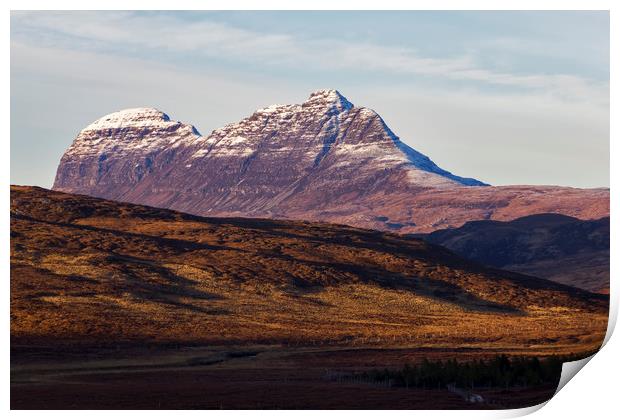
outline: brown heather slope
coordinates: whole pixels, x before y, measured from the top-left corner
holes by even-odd
[[[263,344],[397,347],[401,346],[486,349],[511,353],[562,354],[596,350],[600,346],[607,326],[607,297],[524,275],[489,269],[464,260],[442,247],[393,234],[336,225],[272,220],[202,218],[177,212],[28,187],[11,187],[11,345],[133,342],[223,344]]]

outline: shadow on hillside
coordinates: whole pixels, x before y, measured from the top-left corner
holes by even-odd
[[[120,292],[130,294],[133,298],[147,300],[175,306],[198,312],[209,313],[209,309],[179,301],[179,299],[208,300],[223,299],[220,295],[204,292],[195,287],[199,282],[176,274],[171,270],[149,260],[117,254],[112,254],[105,258],[106,262],[114,266],[118,271],[112,278],[115,282],[114,287]],[[122,276],[124,281],[117,281]],[[167,283],[162,282],[163,278]]]
[[[449,282],[426,277],[416,278],[385,270],[358,266],[346,263],[324,262],[317,262],[297,259],[284,255],[277,255],[278,258],[302,263],[313,266],[318,270],[329,268],[349,273],[358,278],[361,283],[378,285],[386,289],[404,291],[443,302],[457,305],[464,310],[508,314],[523,314],[521,310],[513,307],[482,299]],[[310,295],[318,292],[330,284],[323,284],[309,283],[300,279],[292,279],[295,281],[287,286],[291,295]]]

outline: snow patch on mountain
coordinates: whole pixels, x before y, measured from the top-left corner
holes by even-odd
[[[450,172],[443,169],[438,166],[427,156],[415,150],[400,140],[400,138],[394,134],[388,126],[383,122],[384,127],[394,144],[407,158],[410,163],[418,169],[436,174],[455,181],[461,184],[469,186],[480,186],[489,185],[472,178],[465,178],[454,175]],[[413,182],[418,182],[419,177],[415,176],[411,178],[415,181]]]
[[[154,108],[133,108],[115,112],[107,115],[90,124],[80,132],[73,143],[66,152],[65,156],[87,156],[98,155],[105,159],[108,154],[121,155],[129,153],[151,153],[166,148],[177,148],[183,143],[190,143],[202,137],[194,126],[171,120],[168,115]]]
[[[154,108],[132,108],[111,113],[99,119],[85,127],[82,131],[92,131],[110,129],[117,129],[125,127],[166,127],[170,125],[170,119],[168,115]]]
[[[324,89],[312,92],[309,98],[301,107],[310,108],[310,109],[314,107],[323,108],[327,106],[339,112],[344,112],[351,109],[355,106],[336,90],[332,89]]]

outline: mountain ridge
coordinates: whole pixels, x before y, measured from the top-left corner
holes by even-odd
[[[551,214],[535,214],[507,222],[495,221],[480,221],[468,222],[459,228],[438,230],[426,235],[414,235],[427,241],[443,246],[468,259],[490,266],[545,278],[561,283],[600,293],[609,293],[610,271],[610,217],[585,221],[563,215]]]
[[[582,218],[601,217],[609,214],[608,190],[574,190],[558,187],[506,187],[492,187],[472,178],[460,177],[438,167],[431,159],[408,146],[397,137],[377,113],[368,108],[355,106],[336,90],[321,90],[312,93],[305,103],[293,105],[274,105],[260,109],[240,121],[215,130],[208,136],[201,136],[192,125],[172,121],[165,113],[149,108],[114,113],[101,118],[81,131],[60,161],[53,189],[178,210],[200,215],[291,218],[342,223],[368,228],[397,231],[403,233],[427,232],[439,228],[457,226],[469,220],[492,218],[512,218],[527,214],[532,204],[538,212],[551,211]],[[510,207],[517,207],[520,211],[502,215]],[[453,198],[443,200],[446,194]]]

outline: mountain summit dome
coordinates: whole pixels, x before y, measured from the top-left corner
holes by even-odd
[[[158,125],[163,125],[170,120],[168,115],[154,108],[144,108],[132,108],[114,112],[104,116],[87,126],[83,131],[105,129],[110,128],[133,127]]]

